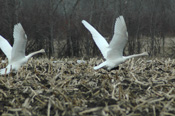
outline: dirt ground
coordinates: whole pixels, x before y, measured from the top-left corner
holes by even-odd
[[[114,116],[127,115],[131,116],[142,115],[146,116],[171,115],[175,115],[175,59],[150,59],[140,58],[126,61],[126,62],[120,65],[118,69],[110,71],[106,71],[105,69],[94,71],[92,67],[98,64],[103,60],[92,59],[86,60],[82,63],[77,63],[77,59],[60,59],[56,61],[45,59],[32,59],[21,68],[17,74],[10,74],[6,76],[0,76],[0,115],[5,116],[61,116],[59,115],[66,116]],[[1,63],[0,68],[6,67],[6,63]]]

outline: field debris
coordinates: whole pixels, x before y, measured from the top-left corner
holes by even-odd
[[[96,71],[92,68],[104,60],[95,58],[87,60],[82,60],[83,62],[77,64],[77,59],[59,59],[53,62],[52,60],[44,59],[33,59],[33,58],[19,70],[17,74],[10,74],[6,76],[0,76],[0,115],[4,116],[9,115],[9,116],[13,115],[44,116],[79,116],[83,115],[90,116],[103,116],[128,115],[132,116],[139,115],[174,115],[175,113],[175,59],[149,59],[149,60],[141,58],[137,59],[131,59],[120,65],[117,70],[108,71],[102,68]],[[5,66],[3,62],[0,66],[0,68],[4,68]]]

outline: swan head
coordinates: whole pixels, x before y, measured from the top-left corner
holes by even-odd
[[[38,52],[45,53],[45,51],[46,50],[42,49]]]
[[[146,52],[143,52],[142,55],[150,55]]]

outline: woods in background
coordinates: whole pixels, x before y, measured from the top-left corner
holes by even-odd
[[[116,19],[119,15],[123,15],[125,19],[129,35],[129,39],[128,44],[125,50],[127,55],[129,54],[138,53],[142,51],[148,51],[151,56],[166,56],[175,57],[173,53],[175,49],[174,41],[168,38],[174,37],[175,33],[175,4],[174,0],[4,0],[0,0],[0,15],[1,13],[0,22],[0,34],[8,40],[12,46],[13,42],[13,28],[14,24],[20,22],[23,26],[25,30],[28,37],[28,46],[26,51],[28,52],[45,48],[46,52],[49,57],[53,56],[56,57],[94,57],[100,55],[100,53],[96,47],[90,34],[87,29],[85,29],[81,23],[83,19],[88,21],[91,25],[92,24],[109,42],[112,37],[114,24]],[[166,41],[171,41],[169,45],[171,49],[166,50]]]

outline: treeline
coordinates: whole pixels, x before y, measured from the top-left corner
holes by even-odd
[[[0,15],[1,13],[0,22],[0,34],[8,40],[12,46],[13,42],[13,27],[15,23],[21,22],[25,30],[28,37],[27,53],[33,51],[43,48],[45,49],[48,56],[61,57],[91,57],[98,56],[100,53],[94,43],[88,30],[81,24],[81,20],[85,19],[91,24],[105,37],[106,37],[109,42],[113,34],[113,29],[115,20],[119,15],[123,15],[126,22],[129,35],[129,41],[127,46],[125,50],[127,55],[129,54],[138,53],[142,51],[148,51],[151,56],[163,56],[167,55],[165,43],[167,37],[173,37],[175,34],[175,4],[174,0],[0,0]],[[173,53],[175,49],[172,43],[172,48],[167,54],[174,58]]]

